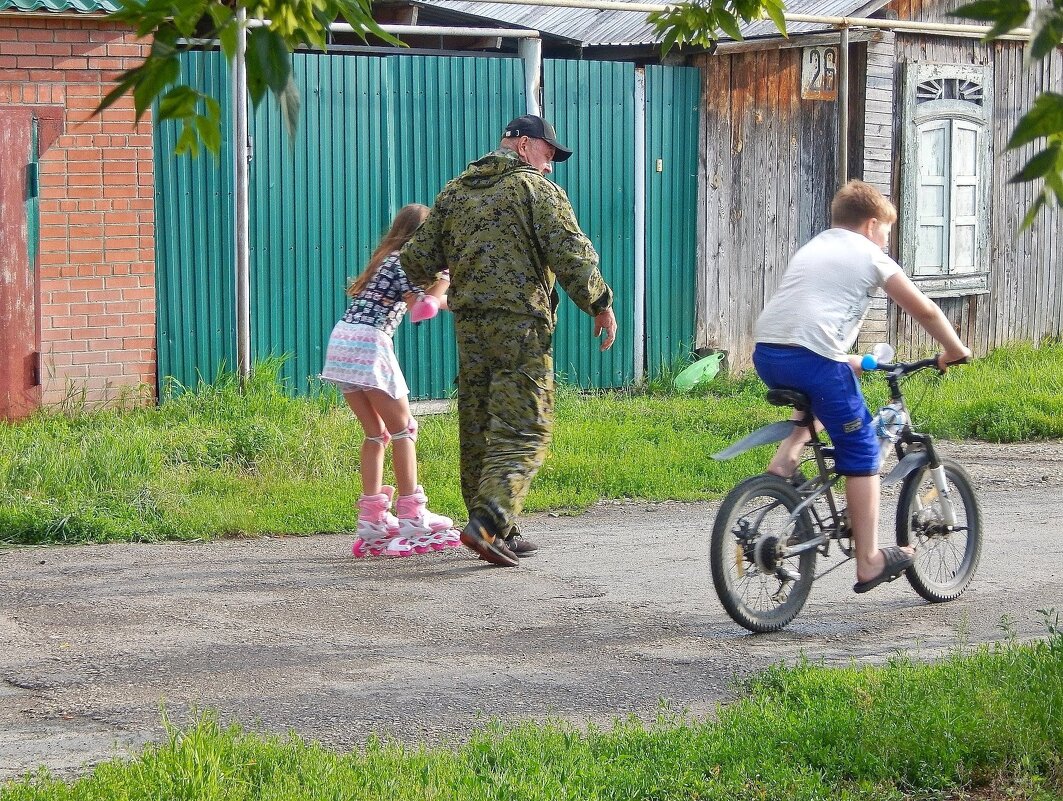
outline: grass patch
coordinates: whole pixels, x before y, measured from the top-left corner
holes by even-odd
[[[182,730],[168,726],[166,741],[130,761],[116,760],[96,767],[90,775],[70,783],[52,779],[45,773],[0,786],[3,801],[152,798],[238,801],[336,798],[368,801],[518,799],[522,801],[668,799],[918,799],[974,797],[1044,800],[1063,798],[1063,639],[1055,616],[1048,639],[1025,645],[1006,643],[956,653],[933,665],[900,658],[883,667],[835,669],[806,664],[773,668],[750,681],[743,697],[708,722],[662,712],[654,725],[623,719],[610,728],[581,729],[562,723],[487,726],[460,747],[431,749],[371,739],[358,754],[338,754],[292,734],[282,739],[221,725],[212,714],[200,715]]]
[[[353,503],[359,494],[358,451],[363,436],[357,422],[331,389],[310,398],[293,398],[280,387],[278,363],[260,365],[248,391],[242,394],[231,374],[174,397],[160,406],[135,410],[43,412],[22,423],[0,425],[0,543],[146,541],[271,533],[303,534],[353,530],[356,517]],[[762,448],[726,463],[715,463],[709,456],[757,426],[780,418],[781,411],[763,402],[763,384],[751,376],[720,378],[687,395],[674,394],[665,375],[637,391],[581,393],[562,387],[558,394],[556,431],[552,451],[528,498],[527,510],[581,510],[600,499],[695,500],[718,497],[741,479],[762,469],[770,451]],[[916,422],[938,436],[957,439],[972,437],[999,442],[1063,437],[1063,343],[1010,347],[943,377],[917,375],[907,384]],[[418,444],[420,475],[436,510],[462,520],[464,512],[458,479],[457,423],[454,414],[423,417]],[[884,382],[872,376],[864,379],[870,403],[884,399]]]

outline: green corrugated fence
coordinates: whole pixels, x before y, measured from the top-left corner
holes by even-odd
[[[396,210],[409,201],[430,204],[444,183],[473,159],[496,147],[503,124],[526,109],[522,61],[508,57],[318,54],[295,54],[294,75],[304,103],[295,144],[287,139],[274,103],[262,103],[249,122],[254,154],[250,172],[251,318],[253,358],[286,355],[285,377],[293,393],[305,394],[320,368],[330,329],[345,307],[346,280],[359,272]],[[556,341],[557,370],[569,380],[587,387],[618,387],[630,382],[633,374],[633,171],[634,67],[627,63],[545,61],[545,113],[578,154],[554,174],[571,196],[580,221],[600,252],[605,275],[616,291],[620,336],[612,351],[599,355],[590,320],[564,301]],[[231,149],[224,145],[220,159],[173,156],[176,126],[166,123],[155,126],[159,385],[171,377],[186,386],[235,365],[235,336]],[[648,142],[657,141],[670,166],[650,207],[665,216],[647,226],[647,345],[650,371],[669,360],[678,343],[693,339],[693,212],[696,126],[696,70],[680,78],[673,68],[655,68],[647,94],[656,110],[647,112]],[[401,326],[395,344],[414,398],[448,396],[456,370],[456,352],[449,314],[421,326]],[[184,54],[182,68],[194,84],[222,99],[228,129],[229,77],[222,58],[216,51]],[[649,197],[654,197],[653,174],[648,176]]]

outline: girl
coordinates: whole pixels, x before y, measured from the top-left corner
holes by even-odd
[[[378,245],[361,275],[350,284],[347,293],[353,300],[331,334],[321,378],[336,384],[366,433],[361,448],[362,494],[358,501],[359,512],[356,539],[351,550],[359,558],[371,555],[404,556],[460,545],[452,520],[426,510],[427,497],[417,481],[416,449],[417,422],[411,415],[408,400],[409,390],[395,356],[392,338],[409,304],[431,295],[443,309],[449,278],[444,272],[427,293],[409,283],[399,261],[399,250],[428,215],[428,207],[414,203],[401,208],[388,231]],[[396,488],[382,484],[385,450],[390,441],[399,496],[396,503],[397,518],[389,512]]]

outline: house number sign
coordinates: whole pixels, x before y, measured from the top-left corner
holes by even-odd
[[[819,46],[802,48],[802,71],[801,98],[815,100],[835,100],[837,96],[837,74],[838,52],[837,46]]]

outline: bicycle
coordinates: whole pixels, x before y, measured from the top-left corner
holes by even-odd
[[[769,474],[756,475],[738,484],[727,495],[715,519],[710,546],[710,563],[714,587],[728,615],[738,624],[755,633],[778,631],[790,623],[803,608],[814,582],[854,557],[847,510],[840,505],[834,489],[842,477],[833,468],[833,450],[816,431],[808,396],[795,390],[773,389],[765,397],[772,405],[793,407],[805,416],[799,420],[780,421],[761,428],[712,457],[719,460],[729,459],[758,446],[779,442],[791,434],[794,424],[809,428],[811,455],[803,460],[791,480]],[[938,458],[931,435],[915,431],[900,387],[901,378],[938,365],[936,357],[909,363],[879,363],[866,355],[864,370],[885,372],[891,399],[874,418],[883,451],[894,450],[899,461],[882,480],[883,488],[902,482],[896,510],[896,538],[898,545],[916,547],[916,561],[903,573],[912,587],[929,603],[950,601],[962,594],[975,574],[982,547],[981,514],[970,477],[956,461]],[[816,556],[828,557],[835,542],[846,559],[816,576]],[[816,473],[808,478],[805,467],[813,463]]]

